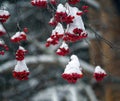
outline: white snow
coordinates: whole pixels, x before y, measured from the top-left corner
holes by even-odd
[[[60,34],[64,34],[64,30],[62,24],[60,23],[59,22],[53,31],[52,30],[52,35],[53,35],[57,32],[60,36]]]
[[[20,50],[25,50],[24,47],[20,46],[19,47]]]
[[[46,40],[51,42],[53,39],[51,38],[49,38]]]
[[[62,48],[63,48],[67,50],[69,48],[67,44],[63,41],[61,46],[59,47]]]
[[[70,15],[75,17],[73,21],[73,23],[68,24],[67,27],[66,32],[68,32],[72,34],[74,34],[73,31],[75,28],[82,29],[84,32],[85,30],[85,29],[83,21],[81,17],[81,16],[76,15],[77,12],[79,11],[78,8],[74,7],[72,7],[68,4],[66,4],[66,6],[68,10]]]
[[[60,3],[57,7],[56,13],[57,12],[66,12],[66,8],[61,4]]]
[[[105,70],[103,70],[100,66],[96,66],[95,69],[95,73],[100,73],[98,74],[102,73],[106,74]]]
[[[0,10],[0,16],[5,16],[3,15],[8,16],[11,14],[7,11],[5,10],[4,10]]]
[[[0,32],[6,33],[5,29],[4,28],[1,23],[0,26]]]
[[[48,1],[46,0],[32,0],[33,3],[41,2],[44,1]]]
[[[24,33],[22,30],[21,35],[26,35],[25,32]]]
[[[24,71],[29,72],[28,68],[25,62],[25,60],[21,60],[23,61],[17,61],[17,63],[15,67],[14,71],[19,72],[20,72]]]
[[[17,33],[10,38],[13,39],[19,37],[21,32],[15,32]]]
[[[61,52],[60,48],[59,50],[58,48],[56,52]]]
[[[0,45],[3,45],[4,43],[4,41],[2,40],[0,40]]]
[[[54,21],[54,17],[52,17],[49,22],[50,23],[52,23]]]
[[[21,36],[22,35],[26,35],[24,34],[26,33],[22,32],[18,31],[20,32],[15,32],[17,33],[10,38],[13,39],[14,39]]]
[[[77,7],[71,7],[67,2],[65,5],[66,9],[66,13],[69,15],[74,16],[76,16],[76,13],[80,11]]]
[[[82,74],[82,68],[80,68],[80,63],[77,56],[76,55],[72,55],[70,59],[72,60],[66,65],[66,67],[64,73],[70,74],[71,73],[75,73]]]

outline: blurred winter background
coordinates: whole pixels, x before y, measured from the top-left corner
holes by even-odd
[[[11,16],[10,18],[4,25],[7,31],[11,36],[15,34],[16,31],[18,31],[17,27],[18,23],[21,29],[27,27],[29,31],[28,35],[28,40],[20,44],[26,48],[29,52],[25,59],[31,73],[30,72],[29,80],[25,81],[19,81],[13,78],[12,74],[12,70],[13,70],[16,63],[15,58],[15,52],[18,47],[17,44],[10,43],[7,35],[2,37],[5,41],[10,47],[10,51],[4,54],[4,56],[0,56],[0,101],[120,101],[120,58],[120,5],[120,0],[81,0],[80,4],[75,5],[79,8],[83,5],[89,5],[89,12],[85,15],[83,17],[85,24],[86,29],[89,35],[87,39],[83,40],[70,44],[70,53],[68,56],[62,57],[56,55],[55,52],[58,47],[52,47],[46,48],[45,43],[46,39],[51,35],[52,27],[47,24],[52,16],[51,10],[43,9],[31,6],[30,0],[0,0],[0,4],[1,8],[6,8],[10,12]],[[72,54],[76,54],[79,58],[81,66],[84,70],[84,77],[75,84],[68,84],[65,80],[60,77],[63,72],[65,67],[69,60],[69,58]],[[108,74],[107,78],[105,78],[102,82],[98,83],[93,79],[93,73],[95,65],[99,65],[105,69]],[[65,2],[64,0],[60,0],[58,1]]]

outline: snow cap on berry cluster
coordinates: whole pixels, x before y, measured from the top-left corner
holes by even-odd
[[[10,13],[6,10],[0,10],[0,22],[3,22],[1,23],[6,22],[6,20],[10,17]]]
[[[6,43],[2,40],[0,40],[0,45],[4,45]]]
[[[0,10],[0,16],[7,16],[11,14],[6,10]]]
[[[71,59],[69,63],[67,64],[63,74],[62,73],[62,77],[70,83],[76,83],[77,79],[81,78],[82,76],[83,78],[82,69],[81,67],[80,69],[80,64],[77,56],[76,55],[72,55],[70,59]]]
[[[24,47],[20,46],[19,45],[19,50],[21,50],[26,51]]]
[[[29,72],[29,70],[25,62],[25,60],[21,60],[23,61],[17,61],[17,63],[14,69],[14,71],[19,72],[23,72],[24,71]]]
[[[63,41],[61,46],[59,47],[62,48],[63,48],[67,50],[69,48],[67,44]]]
[[[60,47],[59,49],[58,47],[58,51],[57,49],[56,54],[61,55],[59,56],[64,56],[68,54],[69,52],[69,48],[67,44],[63,41],[61,46]]]
[[[5,33],[6,35],[6,32],[2,25],[0,23],[0,36],[4,35]]]
[[[59,35],[63,35],[64,34],[64,30],[63,27],[61,23],[58,23],[54,30],[52,31],[52,35],[55,35],[57,33]]]
[[[18,42],[26,40],[26,36],[25,32],[19,32],[21,31],[17,32],[16,33],[16,34],[11,37],[11,41],[14,42]]]
[[[81,17],[82,16],[80,16],[75,13],[79,12],[78,8],[74,7],[71,7],[67,2],[66,5],[65,5],[67,9],[67,14],[69,14],[69,15],[74,17],[73,22],[69,24],[67,24],[67,28],[65,32],[65,36],[64,36],[63,40],[66,41],[74,42],[87,37],[87,33],[86,33],[83,21]]]
[[[23,61],[17,61],[17,65],[15,67],[13,71],[13,74],[14,78],[18,79],[19,80],[27,80],[28,78],[29,73],[30,73],[28,68],[25,62],[25,60],[21,60]]]
[[[100,66],[96,66],[95,68],[94,75],[93,75],[96,80],[97,82],[98,80],[98,82],[103,80],[103,78],[107,75],[105,71],[106,70],[103,70]]]
[[[81,73],[82,68],[80,68],[80,63],[77,56],[75,55],[73,55],[70,57],[71,61],[66,65],[66,69],[65,69],[64,73],[75,73],[82,74],[82,71]]]
[[[106,74],[105,70],[103,70],[100,66],[96,66],[95,69],[95,73],[100,73],[98,74],[102,73]]]
[[[60,38],[62,38],[64,34],[64,30],[62,25],[59,23],[58,23],[54,30],[53,30],[51,35],[49,39],[48,37],[46,44],[46,47],[49,47],[50,45],[54,45],[58,44]]]
[[[58,13],[62,12],[66,12],[66,8],[62,5],[64,4],[59,4],[57,7],[57,8],[56,12],[60,12]]]
[[[74,7],[72,7],[67,3],[66,2],[66,7],[68,10],[67,14],[68,13],[70,15],[74,16],[75,18],[74,17],[74,22],[67,26],[67,30],[68,32],[73,33],[73,29],[75,28],[79,28],[85,30],[84,24],[82,19],[81,16],[76,15],[77,12],[79,12],[78,8]]]

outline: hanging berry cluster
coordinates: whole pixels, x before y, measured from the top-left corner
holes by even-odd
[[[21,41],[25,41],[26,40],[26,36],[25,32],[19,32],[21,31],[17,32],[16,34],[11,37],[11,41],[17,43],[18,42],[19,43]]]
[[[26,80],[28,79],[29,71],[26,65],[24,58],[24,56],[27,52],[27,50],[26,50],[21,46],[19,46],[19,48],[16,53],[17,66],[16,64],[15,68],[13,72],[13,75],[16,79],[21,80]],[[0,36],[2,36],[6,34],[6,31],[3,26],[3,22],[4,24],[10,16],[10,13],[8,11],[4,10],[0,10]],[[11,37],[11,42],[18,43],[18,45],[21,41],[25,41],[26,39],[26,35],[24,31],[20,32],[18,32],[14,35]],[[0,46],[1,50],[0,51],[0,55],[4,55],[4,52],[9,50],[8,46],[4,43],[5,42],[0,40]]]
[[[93,75],[95,79],[99,82],[99,81],[103,81],[101,80],[106,76],[107,76],[106,72],[99,66],[96,66],[94,73],[94,75]]]
[[[51,5],[56,5],[57,4],[57,0],[31,0],[31,4],[34,6],[41,7],[42,8],[46,8],[48,3],[53,4]]]
[[[70,83],[76,83],[77,79],[79,79],[83,77],[82,68],[81,69],[80,64],[77,56],[76,55],[72,55],[70,58],[70,62],[67,64],[63,74],[62,73],[62,77]]]
[[[6,10],[0,10],[0,37],[6,34],[6,31],[2,25],[2,24],[6,22],[10,16],[10,13]],[[4,55],[6,50],[7,52],[9,49],[9,48],[2,39],[1,41],[0,39],[0,55]]]
[[[87,38],[88,34],[86,33],[83,21],[81,16],[85,13],[88,12],[88,6],[82,6],[82,11],[75,7],[70,6],[70,5],[74,5],[81,1],[79,0],[67,0],[68,3],[64,4],[66,5],[60,4],[56,4],[58,3],[57,0],[31,0],[31,4],[34,6],[40,7],[43,8],[47,8],[48,4],[57,5],[57,7],[56,12],[55,12],[53,17],[50,19],[49,23],[50,25],[55,27],[50,36],[47,40],[46,43],[46,47],[48,47],[52,45],[56,45],[61,44],[59,48],[57,49],[56,54],[62,56],[64,56],[68,54],[70,50],[68,44],[68,43],[73,42],[71,43],[78,41],[82,39]],[[16,57],[17,63],[13,71],[13,77],[19,80],[27,80],[30,73],[28,68],[25,62],[25,55],[27,52],[20,44],[21,41],[26,41],[27,39],[26,31],[27,33],[29,29],[25,28],[23,29],[25,30],[16,32],[15,35],[14,35],[10,38],[11,42],[16,43],[18,43],[19,47],[17,51],[16,52]],[[68,64],[67,64],[63,74],[62,73],[62,77],[70,83],[76,83],[78,79],[82,78],[83,76],[82,69],[80,65],[78,57],[76,55],[72,55]],[[0,10],[0,36],[2,36],[6,34],[6,32],[2,24],[7,21],[7,20],[10,16],[9,12],[5,10]],[[97,81],[100,81],[107,75],[105,71],[99,66],[98,65],[95,69],[93,76]],[[9,48],[8,47],[3,41],[0,41],[0,48],[2,48],[2,50],[0,50],[0,55],[4,55],[4,51],[8,51]]]
[[[79,60],[77,56],[76,55],[72,55],[70,58],[70,60],[68,64],[67,64],[63,74],[62,73],[62,77],[70,83],[76,83],[77,79],[79,79],[83,77],[82,68],[81,68]],[[95,70],[93,74],[93,77],[97,80],[95,81],[99,81],[98,82],[103,80],[103,78],[107,75],[105,71],[99,66],[97,66],[96,65]]]
[[[74,7],[71,7],[67,2],[65,5],[65,7],[63,4],[59,4],[57,7],[57,9],[54,16],[51,18],[49,24],[53,26],[55,26],[55,28],[52,32],[51,36],[47,39],[46,46],[47,47],[49,47],[51,45],[55,45],[59,44],[60,40],[62,40],[62,48],[60,47],[57,51],[56,53],[59,55],[63,56],[68,54],[69,53],[69,49],[67,43],[71,42],[75,42],[82,39],[87,38],[87,34],[84,27],[84,23],[83,22],[80,14],[82,14],[82,10],[81,12],[78,8]],[[66,28],[63,28],[63,24],[66,24]],[[67,45],[67,50],[65,50],[65,46]]]
[[[15,78],[19,80],[27,80],[28,78],[29,73],[30,73],[28,68],[25,62],[25,58],[24,60],[25,54],[29,51],[25,50],[22,46],[19,46],[19,48],[16,52],[16,56],[17,64],[14,69],[13,72],[14,79]],[[25,34],[26,31],[26,29],[24,29],[25,31],[20,31],[16,32],[16,34],[11,37],[11,40],[12,42],[20,44],[21,41],[26,41],[27,37],[26,32]]]
[[[56,54],[61,55],[59,56],[64,56],[68,54],[69,52],[69,46],[66,44],[70,42],[75,42],[85,38],[87,38],[87,34],[85,30],[83,21],[82,20],[81,15],[87,12],[88,12],[88,6],[82,6],[82,11],[75,7],[72,7],[68,4],[75,4],[80,1],[78,0],[68,0],[68,3],[65,4],[65,7],[63,4],[59,4],[57,7],[57,9],[54,16],[50,19],[49,23],[51,26],[55,26],[55,28],[52,32],[51,36],[47,39],[46,46],[47,47],[49,47],[51,45],[56,45],[60,43],[61,41],[59,40],[62,40],[62,45],[57,49]],[[82,68],[81,69],[79,61],[76,55],[72,55],[70,59],[71,59],[67,66],[66,67],[64,73],[63,72],[62,77],[70,83],[76,83],[77,79],[79,79],[83,77]],[[98,65],[95,69],[93,76],[96,80],[96,81],[100,81],[106,76],[106,72],[99,66]],[[66,25],[66,28],[63,27],[63,24]]]
[[[5,23],[10,16],[10,13],[6,10],[0,10],[0,22],[4,23],[4,21]]]
[[[27,49],[26,51],[22,46],[19,46],[19,48],[16,53],[16,57],[17,63],[13,71],[13,75],[16,79],[21,80],[27,80],[28,79],[29,71],[24,59],[24,55],[27,53]]]

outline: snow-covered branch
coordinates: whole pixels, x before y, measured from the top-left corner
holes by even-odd
[[[27,64],[31,64],[42,63],[53,63],[58,62],[62,65],[63,65],[64,68],[65,66],[65,64],[70,60],[66,57],[57,57],[53,55],[40,55],[38,56],[27,56],[25,59]],[[14,67],[16,63],[16,61],[14,60],[10,60],[12,61],[9,61],[5,63],[0,66],[0,72],[2,72],[9,69]],[[85,70],[91,73],[93,73],[94,69],[94,66],[91,65],[82,60],[79,59],[80,63],[81,63],[81,67]]]

